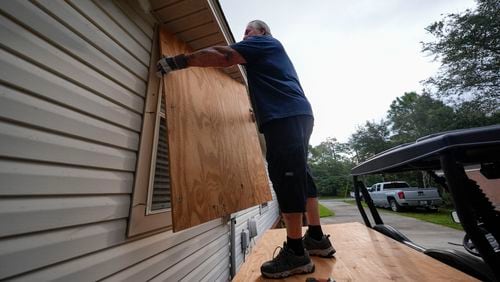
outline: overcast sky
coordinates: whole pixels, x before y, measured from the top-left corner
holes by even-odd
[[[330,136],[341,142],[347,142],[358,126],[365,124],[367,120],[378,121],[385,117],[392,101],[406,92],[415,91],[420,94],[422,89],[421,81],[436,73],[439,64],[421,52],[421,41],[428,41],[433,38],[423,29],[433,22],[441,19],[443,14],[461,12],[468,8],[476,7],[473,0],[325,0],[318,1],[280,0],[253,0],[249,1],[219,0],[236,40],[241,40],[247,23],[255,19],[261,19],[270,26],[273,36],[282,42],[295,67],[305,93],[312,105],[315,118],[315,125],[310,145],[316,146]]]

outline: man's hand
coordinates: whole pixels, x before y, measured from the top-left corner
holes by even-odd
[[[186,57],[183,53],[182,55],[178,55],[174,57],[162,57],[157,63],[157,76],[161,77],[162,75],[166,75],[172,71],[182,69],[187,67],[187,59]]]

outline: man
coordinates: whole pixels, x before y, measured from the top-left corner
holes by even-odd
[[[259,129],[266,139],[268,170],[286,226],[287,239],[278,255],[261,266],[261,272],[265,277],[279,278],[302,273],[310,273],[314,271],[314,265],[308,254],[331,258],[335,252],[329,240],[329,235],[324,235],[321,229],[316,188],[307,165],[308,145],[313,126],[313,114],[310,104],[306,98],[293,65],[280,42],[272,37],[269,27],[263,21],[255,20],[247,25],[243,41],[227,46],[217,46],[208,48],[189,54],[184,54],[173,57],[162,58],[158,63],[158,71],[164,75],[171,71],[191,67],[225,67],[240,64],[246,67],[250,95]],[[307,211],[308,227],[306,234],[302,238],[302,214]]]

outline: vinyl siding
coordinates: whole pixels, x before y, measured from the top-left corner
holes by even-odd
[[[155,276],[173,266],[182,267],[182,259],[201,247],[204,243],[213,240],[203,236],[206,232],[212,236],[216,235],[226,237],[224,230],[228,229],[218,220],[214,220],[203,225],[178,233],[164,232],[139,240],[127,242],[111,247],[103,248],[99,251],[58,263],[45,268],[10,279],[12,281],[95,281],[103,279],[110,281],[119,281],[123,279],[133,281],[145,281],[149,277]],[[162,259],[167,259],[164,266]],[[182,250],[189,247],[189,251]]]
[[[230,226],[219,219],[178,233],[167,231],[137,239],[126,238],[127,227],[145,99],[154,21],[129,5],[135,1],[50,0],[32,1],[0,1],[0,120],[0,246],[0,280],[19,281],[93,281],[102,279],[112,281],[174,280],[197,281],[228,281],[230,274]],[[277,214],[276,206],[271,201],[268,211],[260,216],[258,206],[234,215],[240,223],[254,215],[258,222],[259,235],[275,221]]]
[[[235,230],[234,242],[232,242],[235,256],[235,272],[236,274],[245,260],[245,255],[242,250],[241,245],[241,234],[243,230],[248,230],[248,219],[254,219],[257,223],[257,236],[251,240],[249,247],[251,249],[263,234],[267,230],[273,226],[279,216],[279,209],[275,194],[273,190],[271,190],[273,197],[273,201],[269,202],[267,210],[261,214],[260,211],[259,206],[254,207],[238,212],[231,217],[236,221]]]
[[[71,274],[79,280],[88,280],[90,276],[79,276],[80,270],[69,266],[90,255],[101,257],[114,247],[127,247],[126,230],[141,126],[153,27],[136,14],[134,23],[113,1],[99,1],[99,6],[91,1],[66,2],[62,1],[1,1],[0,6],[0,61],[2,68],[0,75],[0,231],[0,278],[44,280],[44,269],[52,269],[50,277],[55,278],[62,273]],[[108,276],[111,272],[101,272],[96,279]]]

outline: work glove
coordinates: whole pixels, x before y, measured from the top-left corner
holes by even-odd
[[[173,71],[185,68],[187,67],[187,60],[186,55],[183,54],[172,57],[162,57],[157,63],[157,76],[162,77],[160,76],[165,75]]]

